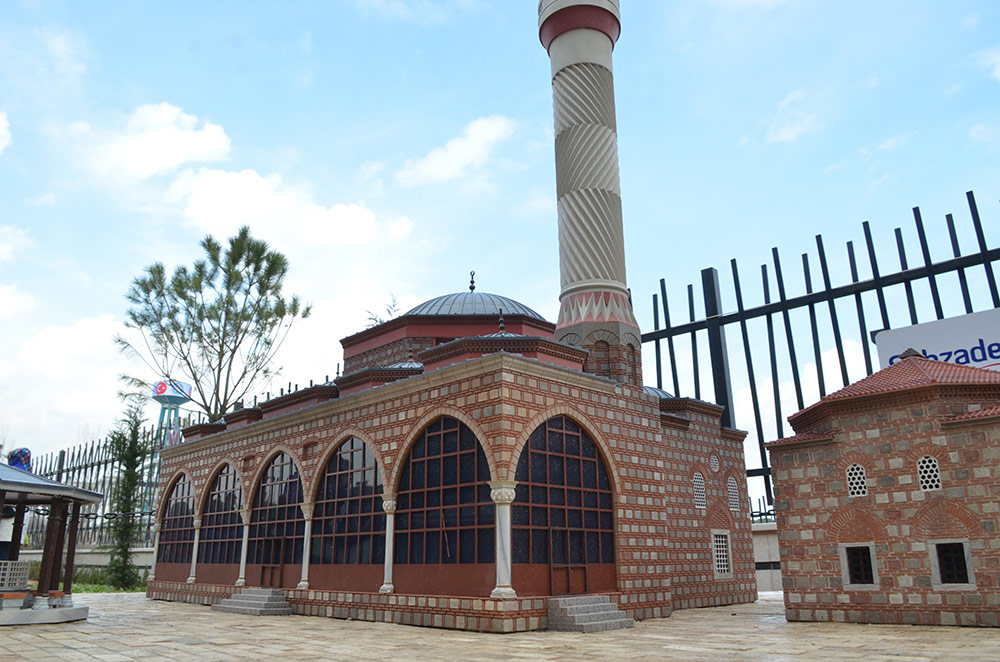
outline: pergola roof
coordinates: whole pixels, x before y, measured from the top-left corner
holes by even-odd
[[[5,465],[0,463],[0,489],[7,492],[6,503],[21,502],[19,498],[12,498],[12,495],[26,495],[26,499],[23,503],[30,505],[48,505],[55,496],[88,503],[100,503],[103,499],[103,495],[99,493],[74,487]]]

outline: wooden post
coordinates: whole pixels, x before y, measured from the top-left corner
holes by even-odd
[[[57,517],[59,509],[59,498],[53,498],[49,506],[49,514],[46,525],[46,530],[38,582],[37,594],[42,597],[48,594],[53,571],[57,532]]]
[[[73,503],[73,513],[70,524],[67,545],[66,560],[63,587],[64,592],[68,595],[72,594],[72,588],[74,565],[81,509],[84,504],[78,501]]]
[[[23,535],[23,527],[26,510],[26,494],[22,494],[16,507],[10,548],[9,553],[9,560],[13,561],[18,560],[21,542]]]
[[[63,554],[65,545],[66,533],[66,525],[69,503],[67,500],[60,499],[55,523],[57,527],[56,534],[55,551],[53,557],[53,563],[48,590],[59,590],[60,576],[63,564]]]

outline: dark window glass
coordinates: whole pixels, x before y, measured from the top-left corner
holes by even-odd
[[[251,518],[247,562],[252,564],[276,565],[281,563],[292,564],[301,564],[304,532],[304,521],[300,505],[302,498],[301,484],[297,467],[289,455],[282,452],[275,457],[265,471],[255,494]]]
[[[396,563],[493,563],[495,555],[493,540],[495,509],[490,494],[490,474],[484,451],[469,428],[456,419],[444,417],[430,425],[416,442],[402,470],[402,476],[410,476],[409,484],[400,484],[397,506],[394,559]],[[421,459],[416,459],[419,447]]]
[[[202,518],[198,563],[214,563],[235,564],[240,562],[243,528],[239,512],[243,508],[241,484],[234,468],[227,464],[219,473],[212,484]]]
[[[359,439],[352,437],[342,443],[327,463],[317,494],[314,516],[311,550],[311,562],[321,564],[384,564],[384,545],[385,525],[381,495],[383,490],[374,453]],[[335,496],[330,497],[330,485],[336,485]]]
[[[969,579],[964,543],[939,543],[935,545],[938,560],[940,580],[942,584],[964,584],[969,583]]]
[[[194,502],[191,482],[187,475],[182,475],[172,487],[161,524],[157,557],[157,563],[190,563],[194,536]]]
[[[549,420],[533,432],[519,459],[515,475],[518,485],[512,509],[512,528],[523,549],[530,549],[530,556],[521,550],[513,555],[513,563],[549,563],[550,536],[553,563],[613,563],[613,526],[611,489],[606,468],[591,439],[570,419],[560,416]]]
[[[873,584],[874,580],[871,553],[871,549],[866,546],[857,546],[855,547],[847,547],[845,551],[848,569],[849,583],[854,584]]]

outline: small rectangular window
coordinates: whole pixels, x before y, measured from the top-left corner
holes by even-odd
[[[964,544],[960,542],[940,543],[936,545],[937,556],[940,580],[940,584],[969,584],[969,577]]]
[[[871,549],[867,546],[856,546],[854,547],[847,547],[845,551],[847,560],[849,584],[874,584],[874,579],[871,553]]]
[[[711,536],[715,579],[731,578],[733,573],[730,543],[730,536],[729,531],[713,530]]]

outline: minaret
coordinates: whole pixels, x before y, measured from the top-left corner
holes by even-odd
[[[619,0],[541,0],[539,4],[539,37],[550,56],[553,86],[561,289],[556,338],[588,349],[592,353],[586,370],[621,382],[641,386],[640,335],[629,299],[626,282],[612,66],[612,51],[620,33]]]

